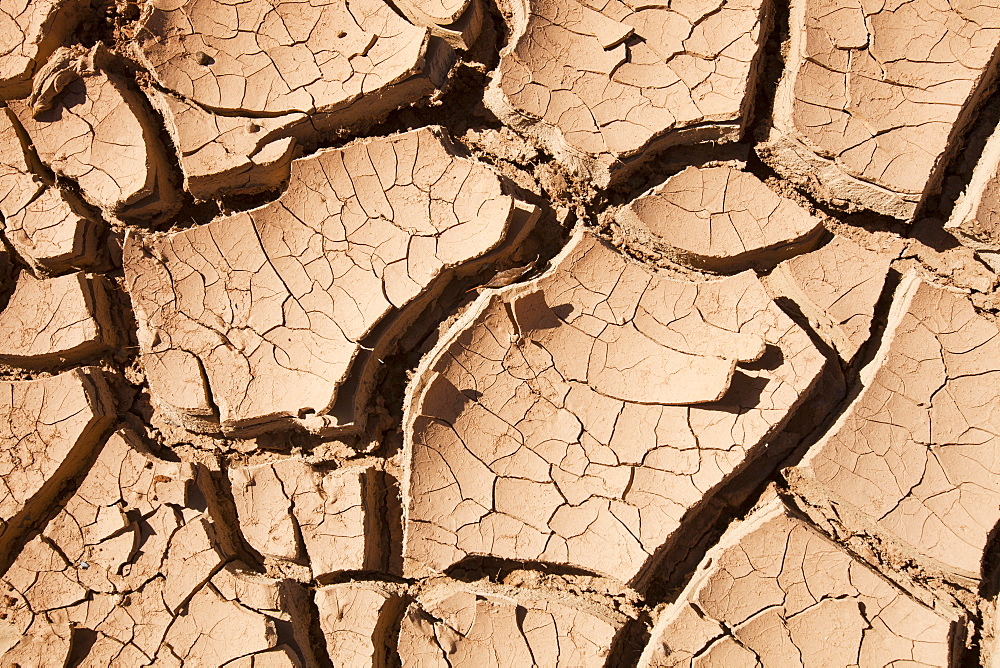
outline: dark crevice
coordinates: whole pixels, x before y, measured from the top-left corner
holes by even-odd
[[[661,184],[669,178],[690,166],[701,166],[717,162],[745,161],[751,152],[750,144],[733,142],[723,143],[712,143],[681,145],[664,151],[644,163],[642,169],[634,172],[626,179],[613,183],[606,189],[599,192],[587,204],[587,209],[592,212],[595,220],[600,212],[623,206],[649,190]]]
[[[768,9],[769,27],[760,58],[752,110],[745,135],[746,141],[757,142],[765,142],[772,123],[775,94],[785,69],[784,52],[790,38],[789,26],[790,18],[790,0],[770,0]]]
[[[638,619],[629,619],[616,636],[609,651],[608,658],[605,665],[609,668],[631,668],[637,665],[641,655],[650,639],[650,630],[652,622],[647,611],[642,611]]]
[[[958,197],[968,184],[975,165],[981,155],[987,139],[1000,122],[1000,45],[995,50],[976,91],[969,96],[976,101],[962,109],[953,125],[940,160],[929,180],[933,187],[918,207],[915,218],[930,217],[947,220]]]
[[[807,317],[803,314],[799,305],[789,298],[780,296],[773,299],[780,309],[809,336],[811,342],[824,357],[831,363],[836,363],[844,370],[844,363],[835,349],[827,342],[811,327]]]
[[[850,366],[844,366],[843,380],[845,387],[845,392],[828,413],[802,440],[785,461],[784,466],[791,467],[797,465],[808,450],[828,433],[830,429],[857,398],[864,389],[859,378],[860,371],[872,361],[878,352],[886,332],[888,317],[901,276],[896,270],[890,270],[888,274],[881,294],[873,310],[873,316],[869,338],[859,351]],[[782,478],[781,483],[786,484]]]
[[[117,47],[127,43],[131,30],[141,13],[139,2],[134,0],[91,0],[89,8],[74,32],[71,43],[90,48],[99,43]]]
[[[403,503],[400,486],[400,481],[388,473],[383,473],[383,503],[385,511],[385,523],[387,530],[384,537],[389,541],[385,551],[386,564],[385,569],[386,573],[399,574],[403,573],[403,557],[402,553],[404,525],[403,514]]]
[[[779,430],[772,431],[772,435],[757,449],[756,456],[746,461],[723,482],[703,495],[703,501],[685,514],[675,535],[656,552],[645,572],[641,574],[638,586],[648,606],[674,601],[693,575],[700,561],[733,522],[746,516],[758,501],[768,486],[780,480],[779,470],[791,463],[791,458],[802,441],[817,430],[835,408],[846,391],[838,359],[829,357],[810,394],[795,410]]]
[[[97,632],[81,626],[76,626],[71,629],[71,647],[70,656],[67,663],[67,668],[76,668],[84,662],[91,649],[98,639],[99,636]]]
[[[983,661],[982,643],[983,639],[982,628],[983,621],[981,615],[972,615],[969,620],[973,627],[973,634],[966,639],[964,629],[958,628],[958,624],[953,624],[952,656],[957,658],[952,664],[958,668],[981,668],[985,665]]]
[[[980,576],[981,576],[978,594],[984,605],[993,605],[992,622],[993,632],[996,633],[1000,624],[1000,611],[996,606],[1000,592],[1000,521],[990,530],[985,544]],[[965,652],[959,665],[963,668],[972,668],[984,665],[985,653],[982,646],[986,632],[985,626],[987,622],[980,609],[977,614],[970,615],[973,626],[973,632],[966,643]],[[994,640],[992,649],[991,665],[996,665],[1000,657],[996,656],[1000,648],[1000,644]]]
[[[979,596],[986,600],[994,600],[1000,593],[1000,521],[989,532],[984,550],[984,557],[982,562]]]
[[[533,260],[537,269],[518,278],[522,282],[531,279],[546,266],[547,262],[561,250],[568,236],[568,229],[556,219],[553,210],[543,210],[532,231],[506,261],[485,267],[477,273],[451,281],[419,316],[390,352],[382,357],[379,372],[375,379],[374,412],[370,404],[369,413],[376,412],[383,418],[368,426],[363,441],[381,443],[370,455],[389,458],[397,454],[402,446],[402,425],[404,396],[413,374],[423,355],[432,349],[451,322],[475,300],[482,286],[499,271]],[[542,204],[540,198],[522,192],[519,197]]]
[[[764,182],[778,187],[785,196],[792,195],[808,208],[813,209],[822,216],[854,228],[860,228],[870,233],[887,232],[903,238],[909,233],[910,225],[891,216],[868,211],[859,211],[851,212],[840,210],[829,203],[815,198],[809,192],[797,189],[791,192],[787,180],[782,178],[770,165],[760,159],[756,151],[751,151],[748,156],[746,169]]]
[[[602,578],[602,576],[592,571],[572,566],[530,561],[524,561],[484,556],[470,556],[454,564],[445,570],[445,575],[461,582],[472,583],[484,579],[499,584],[504,584],[505,580],[513,573],[523,571],[530,571],[545,575],[575,578]]]
[[[239,560],[249,568],[260,573],[265,573],[263,557],[250,544],[242,534],[230,481],[225,471],[211,471],[204,467],[198,467],[199,477],[197,482],[204,496],[204,503],[223,552],[226,557]]]
[[[931,216],[944,220],[949,218],[956,202],[968,186],[974,169],[982,156],[987,141],[991,135],[1000,125],[1000,89],[995,89],[983,102],[974,120],[962,139],[953,159],[944,173],[940,191],[933,198],[929,198],[924,208],[924,215]]]
[[[402,660],[398,650],[398,641],[403,620],[409,605],[413,599],[409,596],[403,596],[395,607],[386,612],[384,637],[385,641],[383,650],[384,668],[401,668]]]
[[[14,291],[18,275],[23,271],[28,271],[27,266],[11,247],[2,229],[3,219],[0,215],[0,253],[0,311],[5,310]]]
[[[399,585],[409,585],[414,584],[416,580],[404,578],[381,571],[371,570],[347,570],[321,576],[315,579],[314,586],[323,587],[337,584],[354,583],[381,583]]]
[[[308,608],[305,612],[309,622],[307,631],[310,645],[308,648],[299,648],[303,653],[311,651],[320,668],[335,668],[329,654],[321,625],[321,615],[311,590],[306,597]]]

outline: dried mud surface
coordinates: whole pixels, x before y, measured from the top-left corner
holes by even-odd
[[[570,0],[0,0],[0,589],[0,668],[180,666],[315,668],[331,666],[954,667],[1000,665],[1000,92],[1000,9],[977,3],[735,0],[652,2]]]

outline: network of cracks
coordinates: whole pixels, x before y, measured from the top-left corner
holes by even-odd
[[[607,0],[24,0],[0,0],[0,666],[307,668],[326,666],[993,666],[1000,658],[995,631],[1000,569],[1000,158],[1000,8],[967,2],[823,0]]]

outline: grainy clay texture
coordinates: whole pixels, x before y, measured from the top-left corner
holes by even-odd
[[[0,668],[482,668],[505,667],[868,668],[1000,666],[1000,10],[994,2],[775,0],[309,0],[0,0]]]

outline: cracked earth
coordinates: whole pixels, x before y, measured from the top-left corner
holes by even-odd
[[[608,0],[0,0],[0,445],[0,668],[169,666],[251,668],[527,666],[770,667],[1000,666],[1000,8],[967,2],[819,0]]]

